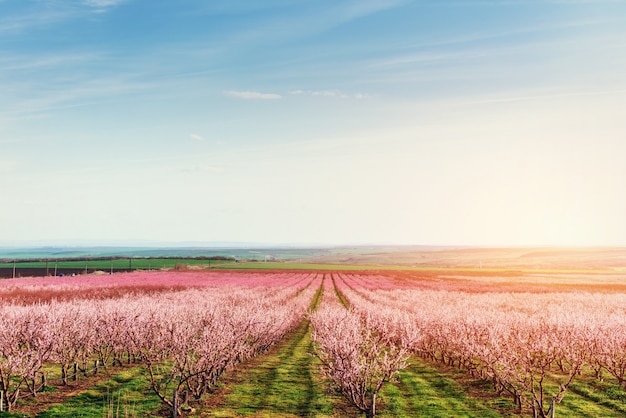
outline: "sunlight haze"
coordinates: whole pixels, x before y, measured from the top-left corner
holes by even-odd
[[[274,1],[22,0],[0,0],[0,242],[7,243],[66,241],[255,242],[278,244],[361,244],[626,246],[626,1],[413,1],[405,0]]]

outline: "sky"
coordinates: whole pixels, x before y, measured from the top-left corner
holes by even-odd
[[[626,0],[210,0],[0,0],[0,244],[169,242],[174,243],[236,242],[305,245],[389,244],[507,246],[626,246]]]

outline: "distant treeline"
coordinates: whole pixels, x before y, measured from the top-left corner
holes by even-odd
[[[78,274],[87,274],[99,271],[112,273],[139,270],[182,269],[192,266],[208,267],[237,262],[234,257],[222,256],[174,257],[148,257],[99,256],[95,257],[66,257],[58,258],[0,259],[0,278]]]
[[[136,260],[206,260],[213,260],[230,261],[234,260],[234,256],[197,256],[191,257],[169,256],[80,256],[78,257],[68,257],[24,258],[0,258],[0,263],[27,263],[44,262],[70,262],[99,261],[122,260],[127,260],[131,259]]]

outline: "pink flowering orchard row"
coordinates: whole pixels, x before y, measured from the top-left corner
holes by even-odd
[[[102,299],[117,298],[130,293],[139,294],[147,294],[192,288],[199,288],[231,286],[291,288],[304,280],[310,280],[311,274],[258,272],[242,272],[238,274],[231,272],[146,272],[124,273],[111,275],[63,277],[58,278],[48,277],[0,281],[0,304],[28,304],[55,301],[68,301],[82,299]]]
[[[25,304],[44,302],[55,300],[68,300],[85,298],[94,299],[101,299],[117,297],[130,292],[137,293],[153,293],[161,291],[178,290],[190,288],[219,287],[226,285],[235,286],[291,287],[300,281],[310,279],[311,274],[283,272],[236,272],[208,271],[162,272],[142,272],[124,273],[109,275],[96,275],[67,277],[46,277],[0,280],[0,303]]]
[[[72,289],[83,287],[109,287],[113,286],[140,287],[146,286],[193,287],[221,286],[225,283],[237,286],[262,286],[267,287],[288,285],[292,281],[298,281],[316,273],[271,272],[247,271],[213,271],[199,270],[197,271],[157,271],[149,272],[141,271],[125,273],[118,273],[111,275],[84,275],[56,277],[55,276],[11,279],[0,280],[0,291],[5,291],[9,289],[35,287],[56,288],[60,286]]]
[[[327,277],[324,281],[322,301],[318,310],[309,315],[313,329],[312,336],[316,354],[323,365],[322,370],[324,374],[347,400],[368,417],[374,417],[376,412],[376,397],[385,382],[389,381],[400,369],[406,367],[410,349],[389,338],[389,334],[379,331],[372,323],[378,323],[375,311],[371,311],[369,315],[359,315],[347,307],[342,305],[337,294],[333,279]]]
[[[321,283],[321,276],[285,274],[278,277],[249,275],[244,279],[237,277],[224,280],[221,285],[180,291],[141,295],[133,294],[114,299],[92,300],[77,300],[27,305],[4,305],[0,307],[0,391],[3,408],[12,409],[21,393],[27,392],[36,395],[43,365],[50,362],[59,364],[64,384],[70,369],[86,371],[94,359],[104,367],[127,360],[146,364],[152,387],[165,403],[171,404],[173,391],[183,399],[200,398],[226,370],[238,363],[259,353],[274,343],[303,319],[314,295]]]
[[[358,275],[343,275],[336,282],[355,310],[364,316],[371,316],[374,310],[379,324],[373,324],[378,329],[403,344],[408,344],[413,352],[436,361],[463,368],[472,374],[490,379],[497,391],[508,393],[514,398],[519,408],[528,407],[535,416],[547,417],[553,404],[560,402],[572,381],[584,371],[593,371],[599,377],[605,372],[611,374],[626,388],[626,294],[597,294],[577,292],[563,293],[487,293],[475,294],[455,291],[393,290],[377,290],[363,286],[363,278]],[[560,375],[560,383],[548,390],[545,385],[548,375],[555,372]]]

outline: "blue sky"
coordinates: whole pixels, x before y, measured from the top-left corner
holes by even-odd
[[[0,0],[0,186],[3,196],[0,211],[0,244],[67,242],[119,243],[128,241],[189,242],[225,241],[306,244],[626,245],[626,1],[545,0],[455,1],[361,0],[307,1]]]

